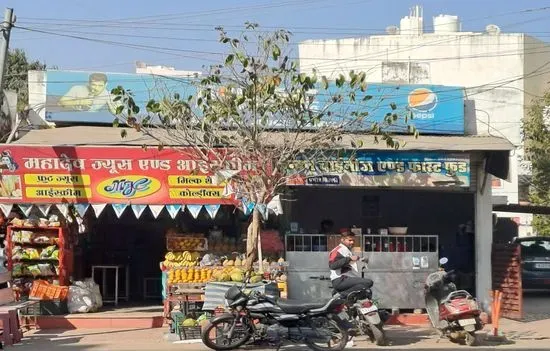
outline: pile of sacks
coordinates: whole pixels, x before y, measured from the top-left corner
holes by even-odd
[[[84,281],[78,281],[69,287],[68,302],[68,307],[69,313],[82,313],[95,312],[103,306],[103,302],[99,286],[90,277]]]

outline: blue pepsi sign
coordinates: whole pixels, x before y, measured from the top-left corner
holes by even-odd
[[[197,78],[182,78],[157,76],[142,74],[125,74],[93,72],[59,71],[46,71],[46,120],[53,122],[108,124],[112,123],[117,104],[110,93],[112,89],[120,85],[133,92],[136,103],[144,113],[147,102],[151,99],[159,99],[168,94],[178,93],[182,96],[197,95]],[[342,110],[357,111],[368,111],[369,115],[364,124],[354,126],[355,132],[359,129],[369,129],[372,122],[382,122],[388,114],[397,114],[400,118],[386,130],[393,132],[407,132],[407,124],[413,124],[421,134],[464,134],[464,99],[463,88],[437,85],[394,85],[371,83],[364,92],[358,91],[355,98],[356,103],[344,102],[344,110],[341,103],[328,108],[344,119],[354,118],[347,114],[342,114]],[[314,98],[314,108],[322,109],[330,105],[332,96],[336,94],[347,95],[346,89],[337,87],[335,83],[330,83],[328,90],[310,91]],[[406,123],[403,116],[411,116],[410,120]]]
[[[414,125],[419,132],[425,134],[459,135],[464,134],[464,95],[462,87],[434,85],[392,85],[372,83],[368,85],[365,92],[357,92],[355,98],[358,108],[369,112],[369,116],[365,121],[365,129],[373,122],[383,122],[388,113],[398,115],[399,119],[386,130],[394,132],[407,132],[408,124]],[[333,84],[328,87],[329,92],[324,92],[315,96],[315,101],[320,107],[328,105],[330,97],[342,91]],[[404,116],[410,116],[406,122]],[[395,110],[390,107],[392,104]]]

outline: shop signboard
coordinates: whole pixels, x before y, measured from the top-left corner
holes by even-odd
[[[65,147],[5,145],[0,148],[0,203],[27,203],[31,204],[48,203],[86,203],[97,204],[108,203],[161,205],[176,204],[192,204],[196,205],[219,204],[237,204],[230,185],[225,180],[228,175],[253,173],[255,165],[230,156],[224,159],[220,169],[224,176],[218,176],[208,172],[213,168],[206,161],[199,159],[191,149],[171,149],[115,147]],[[210,163],[220,165],[219,158],[212,155]]]
[[[422,134],[464,134],[464,95],[462,87],[431,85],[412,85],[368,84],[364,92],[357,91],[354,104],[344,103],[344,110],[368,112],[369,116],[363,124],[349,123],[350,115],[343,112],[342,104],[332,104],[332,96],[339,94],[349,97],[349,87],[338,88],[334,82],[330,82],[327,90],[313,89],[309,91],[312,99],[312,110],[322,110],[327,108],[333,112],[331,120],[324,122],[339,124],[344,119],[348,121],[344,124],[354,130],[370,129],[373,122],[382,122],[388,116],[395,114],[400,118],[387,130],[395,132],[407,132],[407,123],[413,124]],[[147,102],[151,99],[159,99],[167,95],[178,94],[182,97],[197,96],[199,78],[189,77],[171,77],[143,74],[132,74],[66,71],[46,71],[46,99],[45,104],[46,120],[53,122],[108,124],[113,122],[116,109],[120,102],[115,100],[110,90],[118,86],[122,86],[134,94],[134,98],[142,113],[146,113]],[[280,123],[282,117],[278,116],[271,121],[271,127],[276,128],[280,125],[287,129],[288,123]],[[405,123],[405,116],[410,116],[409,122]],[[224,88],[216,93],[223,94]],[[159,122],[153,117],[151,122]]]
[[[453,187],[466,188],[470,186],[470,160],[468,155],[431,152],[383,152],[357,151],[356,153],[337,157],[312,160],[305,158],[296,161],[288,166],[288,177],[287,185],[296,186],[332,186],[355,187]]]

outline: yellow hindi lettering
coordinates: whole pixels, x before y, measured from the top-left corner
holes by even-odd
[[[223,198],[223,193],[224,187],[202,188],[193,188],[189,187],[187,188],[173,188],[169,189],[169,194],[171,199],[216,199]]]
[[[188,187],[201,186],[203,187],[225,185],[226,182],[221,182],[217,183],[214,176],[200,175],[172,175],[168,176],[168,186],[181,187]]]
[[[90,188],[80,187],[65,187],[25,187],[25,193],[27,198],[32,198],[41,199],[45,198],[66,199],[77,199],[90,198],[92,197],[92,193]]]
[[[61,185],[88,186],[91,182],[89,175],[81,175],[59,174],[24,174],[24,180],[26,185],[48,185],[52,186]]]

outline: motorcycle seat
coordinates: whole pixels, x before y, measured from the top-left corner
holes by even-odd
[[[335,296],[336,294],[340,294],[341,298],[345,299],[350,295],[354,294],[356,299],[360,300],[365,299],[371,299],[372,297],[372,291],[369,289],[366,290],[354,291],[348,294],[339,293],[338,291],[334,290],[332,292],[332,296]]]
[[[442,304],[447,303],[454,299],[460,298],[467,299],[472,298],[471,294],[464,290],[460,290],[449,293],[449,295],[441,301]]]
[[[289,313],[294,314],[304,313],[310,310],[320,308],[326,305],[328,301],[316,301],[310,302],[301,300],[289,299],[278,299],[277,304],[285,313]]]

